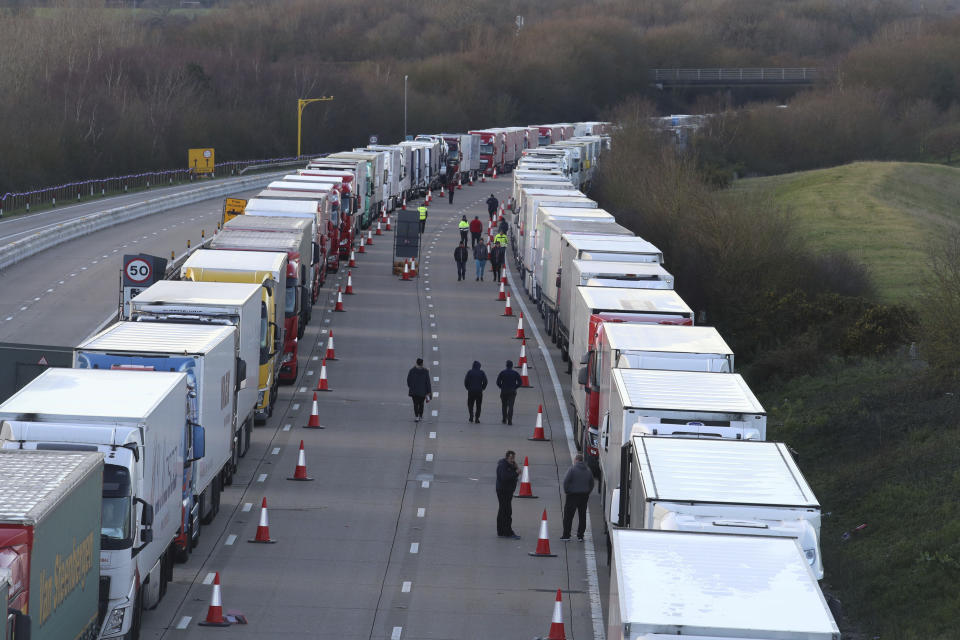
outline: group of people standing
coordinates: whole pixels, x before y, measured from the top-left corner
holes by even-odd
[[[466,264],[470,256],[467,246],[467,237],[470,233],[471,250],[476,268],[475,281],[483,281],[487,262],[489,260],[495,285],[500,282],[506,260],[506,248],[508,241],[507,233],[509,226],[506,220],[501,220],[497,229],[497,233],[489,250],[482,240],[483,224],[476,215],[470,222],[464,214],[458,224],[460,235],[460,242],[454,251],[454,259],[457,266],[457,280],[461,281],[466,279]],[[499,202],[492,193],[487,200],[489,218],[492,223],[496,214]]]

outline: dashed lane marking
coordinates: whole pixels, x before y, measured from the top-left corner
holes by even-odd
[[[426,462],[432,462],[434,458],[434,454],[430,453],[426,453],[425,458]]]
[[[192,619],[192,616],[183,616],[176,626],[176,629],[182,630],[187,629]]]
[[[211,572],[207,574],[201,584],[208,585],[212,584],[215,578],[215,572]]]
[[[268,474],[261,474],[258,476],[257,483],[261,483],[265,482],[266,478],[267,478]]]
[[[438,415],[438,410],[432,410],[432,415],[433,417],[437,417]]]
[[[420,518],[426,517],[425,516],[426,509],[421,507],[417,509],[417,517]]]
[[[288,431],[291,429],[291,425],[290,424],[286,424],[283,428],[283,431]]]
[[[423,480],[421,483],[421,487],[424,488],[429,488],[430,484],[431,483],[427,480]]]
[[[249,512],[252,508],[252,503],[244,503],[242,510],[244,512]]]
[[[437,435],[435,431],[431,431],[430,433],[429,431],[429,438],[432,439],[436,439],[436,435]]]
[[[228,536],[226,540],[225,545],[229,546],[233,545],[237,538],[237,536],[233,534],[232,534]]]
[[[272,455],[278,455],[281,448],[277,447],[272,450]]]
[[[419,543],[413,542],[415,543],[411,543],[410,548],[410,553],[413,554],[417,554],[419,550]]]
[[[402,632],[402,627],[398,626],[394,626],[392,630],[391,636],[391,640],[400,640]]]
[[[409,593],[411,590],[412,586],[412,582],[410,581],[404,581],[402,584],[401,592],[404,593]]]

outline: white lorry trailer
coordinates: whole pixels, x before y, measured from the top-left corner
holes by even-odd
[[[239,359],[239,337],[235,327],[161,323],[121,322],[109,327],[80,344],[75,350],[74,368],[85,369],[181,372],[187,374],[189,423],[202,425],[205,433],[205,455],[192,464],[190,482],[193,498],[189,527],[194,541],[200,537],[201,523],[209,524],[219,511],[221,493],[225,484],[232,483],[235,438],[237,381],[246,379],[246,363]]]
[[[623,230],[630,231],[616,224],[614,216],[605,210],[600,208],[556,207],[540,206],[537,215],[537,226],[535,234],[535,245],[533,250],[532,261],[534,296],[540,306],[543,287],[541,280],[551,274],[544,274],[544,259],[545,246],[547,252],[553,251],[559,255],[559,234],[547,234],[546,227],[547,222],[560,223],[567,227],[574,223],[585,223],[585,229],[603,228],[603,225],[616,225],[616,229],[611,230],[611,235],[619,235]],[[555,306],[555,297],[550,301]],[[595,226],[586,226],[591,223]]]
[[[174,539],[182,524],[184,463],[203,456],[203,429],[199,425],[189,426],[187,419],[187,375],[182,373],[49,368],[0,406],[0,447],[7,449],[48,449],[98,451],[105,455],[101,525],[100,578],[101,605],[104,615],[100,638],[137,637],[143,608],[154,608],[165,593],[166,583],[172,579],[175,548]]]
[[[788,538],[639,530],[614,530],[612,534],[612,554],[606,639],[614,640],[840,640],[840,633],[818,584],[796,540]]]
[[[697,440],[651,436],[634,436],[621,450],[621,458],[619,487],[614,490],[609,510],[606,514],[608,527],[789,537],[797,539],[816,578],[823,579],[823,567],[820,549],[821,510],[820,505],[785,444],[775,442],[719,440]]]
[[[535,301],[535,283],[533,275],[535,250],[539,243],[537,236],[539,210],[543,207],[597,209],[597,202],[582,195],[570,197],[543,195],[545,196],[526,196],[517,223],[520,239],[520,256],[523,285],[531,299]]]
[[[614,322],[600,325],[589,347],[585,365],[580,367],[576,383],[570,387],[577,418],[574,429],[577,444],[583,448],[588,462],[595,470],[599,469],[598,455],[599,403],[601,389],[609,389],[613,368],[627,368],[717,372],[733,372],[734,354],[715,328]]]
[[[257,400],[257,363],[269,358],[267,312],[262,285],[242,283],[216,282],[160,281],[150,286],[132,300],[130,320],[135,322],[189,324],[236,327],[239,338],[239,357],[246,365],[246,376],[243,380],[238,376],[239,389],[235,399],[237,416],[233,439],[234,460],[233,465],[235,471],[240,457],[245,456],[249,448],[254,422],[254,416]]]

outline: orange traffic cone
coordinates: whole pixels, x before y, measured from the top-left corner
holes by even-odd
[[[492,179],[496,179],[497,177],[497,171],[495,166],[493,169],[492,175]]]
[[[426,198],[426,202],[428,203],[432,202],[432,190],[428,189]]]
[[[503,283],[505,285],[507,281],[506,279],[506,275],[501,275],[501,283]]]
[[[549,439],[545,437],[544,430],[542,424],[542,405],[539,405],[533,436],[527,439],[531,441],[548,441]]]
[[[313,393],[313,401],[311,413],[308,423],[304,428],[317,429],[321,429],[325,428],[319,423],[319,416],[317,398],[316,392]],[[321,386],[319,382],[317,391],[325,390],[318,388]]]
[[[503,316],[512,316],[511,298],[508,292],[506,296],[505,308]]]
[[[386,216],[386,231],[390,231],[392,230],[391,225],[391,220],[390,216]]]
[[[552,620],[549,633],[546,640],[566,640],[563,620],[562,615],[561,589],[557,591]]]
[[[412,278],[417,276],[417,268],[416,259],[411,257],[410,262],[410,277]]]
[[[405,260],[402,275],[402,280],[406,281],[410,281],[409,270],[409,262]]]
[[[458,178],[458,182],[457,187],[458,190],[462,190],[462,178]]]
[[[328,342],[327,346],[326,353],[324,360],[336,361],[335,352],[334,343],[332,329],[328,336]]]
[[[529,476],[528,461],[528,457],[525,457],[522,471],[519,491],[516,497],[521,498],[537,498],[538,496],[533,495]]]
[[[485,172],[483,173],[481,173],[481,183],[485,183],[486,182],[485,177]]]
[[[198,624],[201,626],[210,626],[223,627],[230,626],[230,622],[225,619],[223,615],[219,572],[217,572],[214,577],[212,597],[206,619]]]
[[[381,222],[379,221],[378,220],[376,229],[375,234],[379,236],[382,235]]]
[[[468,174],[468,182],[469,186],[472,186],[473,184],[473,179],[472,174]]]
[[[334,310],[336,312],[343,312],[345,311],[343,303],[343,300],[341,288],[338,285],[337,298]]]
[[[501,281],[500,284],[499,291],[497,299],[499,301],[505,301],[506,299],[505,286],[503,281]]]
[[[348,278],[346,286],[344,293],[346,295],[353,295],[354,293],[352,283],[352,273],[348,270]]]
[[[368,228],[368,231],[365,245],[373,245],[372,233]]]
[[[521,339],[521,340],[525,339],[525,336],[523,324],[523,313],[521,310],[518,320],[518,325],[516,334],[514,339]]]
[[[531,388],[527,367],[525,362],[522,367],[521,374],[522,384],[521,386],[525,388]]]
[[[407,204],[406,197],[405,193],[402,200],[401,208],[404,210],[408,209],[407,208]]]
[[[364,244],[361,237],[361,239],[359,243],[358,242],[357,252],[364,255],[365,251]]]
[[[303,439],[300,442],[297,467],[296,465],[294,476],[287,479],[289,480],[300,481],[313,481],[314,479],[307,476],[307,473],[305,461],[304,446]]]
[[[445,186],[441,185],[440,197],[442,198],[445,196],[444,187]]]
[[[348,267],[356,267],[356,264],[354,250],[351,248]]]
[[[255,538],[247,541],[251,543],[275,543],[276,541],[270,538],[267,510],[267,502],[265,496],[262,500],[262,502],[260,518],[255,537]]]
[[[525,352],[525,338],[522,342],[521,347],[520,354],[519,358],[517,362],[518,366],[521,366],[527,363],[527,358]]]
[[[326,359],[322,359],[321,364],[320,377],[319,377],[317,386],[316,391],[323,392],[327,392],[331,391],[329,388],[327,372],[326,367]]]
[[[528,555],[536,557],[556,557],[556,554],[551,553],[549,543],[547,513],[545,509],[544,509],[541,522],[537,545],[534,552],[529,552]]]

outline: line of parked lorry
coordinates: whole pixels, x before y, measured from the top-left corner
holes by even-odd
[[[0,405],[0,593],[9,610],[0,640],[87,638],[138,638],[143,610],[157,606],[173,576],[173,563],[187,561],[203,529],[218,513],[222,489],[230,483],[250,445],[253,426],[271,417],[280,384],[295,381],[299,366],[298,345],[329,271],[335,271],[373,219],[440,185],[478,178],[483,171],[510,171],[522,148],[541,141],[543,128],[509,128],[457,134],[426,135],[394,145],[377,145],[312,159],[304,169],[271,183],[253,199],[226,198],[221,229],[203,248],[193,252],[163,278],[124,300],[120,320],[75,347],[72,369],[49,368]],[[551,127],[546,136],[573,134]]]
[[[543,166],[538,149],[523,154],[513,176],[511,242],[523,289],[542,314],[547,332],[572,374],[570,401],[575,409],[574,439],[599,481],[610,572],[607,639],[679,637],[710,639],[777,638],[783,640],[836,640],[840,633],[818,584],[824,573],[820,548],[821,507],[785,444],[766,441],[766,412],[740,375],[734,373],[734,354],[714,327],[694,326],[694,312],[676,293],[661,250],[616,222],[556,166]]]

